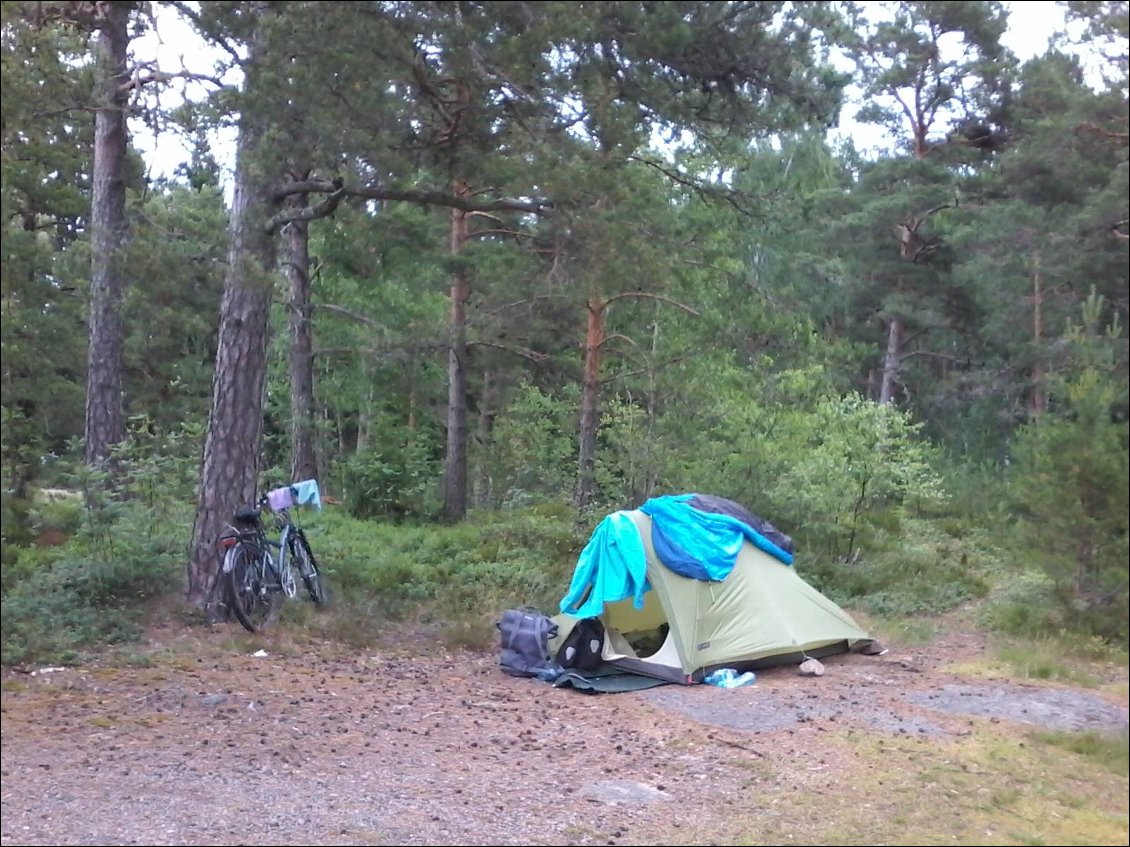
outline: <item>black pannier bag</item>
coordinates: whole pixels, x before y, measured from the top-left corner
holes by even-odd
[[[598,617],[580,619],[560,645],[556,657],[557,663],[563,667],[591,671],[599,667],[602,662],[602,652],[605,636],[605,628]]]

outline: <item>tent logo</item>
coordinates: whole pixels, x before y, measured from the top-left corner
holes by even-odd
[[[696,650],[701,651],[706,649],[710,647],[711,641],[706,641],[700,643],[696,645]]]

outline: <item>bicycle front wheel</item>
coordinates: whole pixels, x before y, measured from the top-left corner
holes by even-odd
[[[304,534],[298,529],[292,537],[291,556],[291,562],[298,571],[313,602],[319,605],[326,603],[326,587],[318,565]]]
[[[283,598],[278,581],[273,578],[272,567],[268,561],[265,552],[247,544],[239,544],[229,550],[224,560],[224,569],[228,587],[229,605],[242,626],[250,632],[261,632],[277,618]]]

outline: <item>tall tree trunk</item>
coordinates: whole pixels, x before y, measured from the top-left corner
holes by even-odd
[[[372,373],[373,369],[370,356],[366,354],[362,354],[360,369],[367,388],[366,395],[357,412],[357,433],[354,449],[357,454],[363,454],[369,447],[373,425],[373,408],[376,401]]]
[[[652,436],[659,422],[659,411],[660,399],[656,363],[660,357],[660,311],[657,306],[655,317],[652,323],[652,334],[649,361],[647,372],[647,389],[643,399],[645,422],[643,455],[637,463],[638,469],[630,474],[631,484],[629,489],[630,503],[641,504],[655,495],[658,478],[657,462],[653,452],[653,441]]]
[[[898,383],[904,354],[903,346],[905,327],[902,318],[893,314],[887,325],[887,341],[884,354],[879,394],[879,403],[885,405],[892,404]],[[931,212],[917,217],[913,216],[895,225],[894,229],[899,235],[899,252],[901,260],[912,263],[916,263],[923,249],[923,243],[918,231]],[[916,105],[912,123],[912,148],[914,159],[923,160],[929,154],[930,146],[927,140],[930,125],[920,106]]]
[[[418,408],[420,404],[419,387],[419,381],[412,376],[421,368],[416,360],[416,353],[409,350],[405,366],[408,377],[408,384],[405,425],[409,431],[415,430],[417,426]]]
[[[1046,377],[1043,364],[1043,350],[1042,305],[1044,297],[1038,252],[1033,260],[1032,273],[1033,295],[1033,342],[1034,360],[1032,370],[1032,386],[1030,408],[1033,415],[1041,415],[1047,411],[1048,399],[1045,381]]]
[[[902,321],[896,317],[892,317],[888,324],[887,343],[884,357],[880,390],[879,403],[884,405],[892,403],[901,363],[902,339]]]
[[[483,458],[489,451],[495,411],[494,406],[495,388],[493,382],[491,369],[487,368],[483,372],[476,432],[476,440],[479,446],[478,455]],[[474,479],[471,486],[472,492],[472,505],[477,508],[489,503],[492,495],[491,478],[488,462],[480,458],[475,467]]]
[[[578,471],[573,503],[579,511],[585,509],[591,501],[595,486],[595,458],[599,416],[599,408],[601,352],[604,340],[604,327],[606,303],[598,296],[591,296],[587,302],[587,322],[579,435]]]
[[[465,517],[467,508],[467,464],[466,445],[467,423],[466,374],[467,359],[466,330],[466,304],[470,294],[469,276],[465,268],[457,263],[453,276],[451,288],[450,335],[448,379],[447,429],[444,490],[444,513],[447,520],[459,520]],[[451,254],[457,257],[470,237],[470,220],[468,212],[458,209],[452,209]],[[454,193],[460,198],[470,193],[466,183],[455,182]]]
[[[285,262],[290,298],[289,311],[290,344],[288,354],[291,406],[291,480],[295,481],[318,478],[318,473],[314,443],[314,421],[313,356],[311,317],[312,312],[308,222],[295,221],[288,224],[284,230]],[[306,204],[306,195],[300,195],[290,201],[300,208]]]
[[[113,446],[125,439],[124,406],[122,387],[124,334],[121,307],[125,285],[123,256],[127,231],[124,169],[128,144],[127,111],[128,107],[127,70],[128,28],[132,2],[110,2],[99,5],[98,23],[99,32],[95,49],[97,82],[91,212],[91,277],[84,432],[85,440],[84,463],[99,467],[109,458]]]
[[[269,319],[275,259],[275,240],[267,225],[273,210],[268,175],[259,164],[265,128],[245,111],[241,120],[234,179],[234,193],[229,230],[230,246],[221,307],[218,347],[212,385],[212,398],[197,495],[197,508],[187,567],[187,602],[206,611],[212,619],[221,619],[226,613],[214,591],[218,569],[217,540],[236,508],[253,504],[257,495],[267,361]],[[255,91],[257,65],[265,51],[264,27],[268,24],[268,5],[256,2],[252,7],[259,22],[248,48],[246,90]]]

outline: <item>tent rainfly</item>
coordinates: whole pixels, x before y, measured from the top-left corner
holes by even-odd
[[[561,600],[557,635],[549,646],[554,652],[579,620],[597,616],[605,626],[602,669],[684,684],[700,682],[715,669],[725,667],[743,670],[791,664],[844,652],[878,653],[882,648],[840,607],[801,578],[794,569],[792,539],[733,501],[709,495],[687,494],[651,498],[638,509],[612,513],[602,520],[579,557],[568,592]]]

